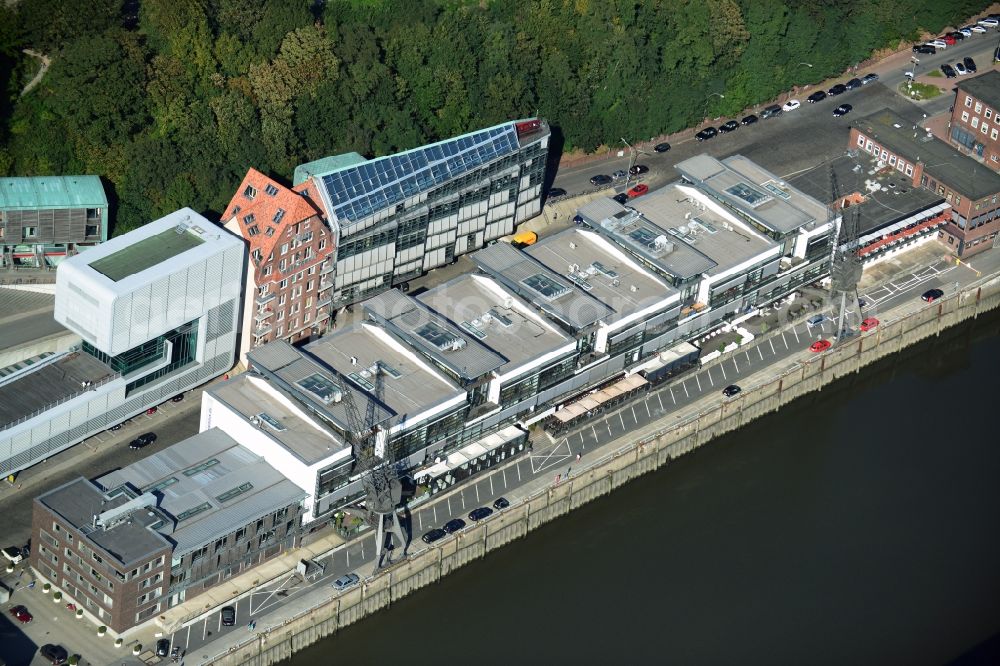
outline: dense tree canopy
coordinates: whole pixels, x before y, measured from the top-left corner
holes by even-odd
[[[93,173],[103,176],[116,204],[116,234],[186,205],[211,215],[222,208],[249,166],[284,177],[300,162],[350,150],[371,156],[392,152],[514,118],[540,114],[561,132],[567,147],[589,149],[624,138],[643,139],[696,124],[707,114],[730,115],[798,84],[818,81],[866,58],[872,51],[940,29],[982,9],[982,0],[577,0],[338,0],[289,2],[284,0],[23,0],[12,7],[0,4],[0,75],[7,81],[0,111],[0,170],[10,175]],[[26,48],[50,55],[53,63],[41,83],[22,98],[21,89],[39,68],[38,60],[21,53]]]

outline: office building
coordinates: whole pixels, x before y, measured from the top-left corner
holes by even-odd
[[[962,152],[972,156],[991,169],[1000,172],[1000,115],[1000,72],[992,69],[973,77],[959,79],[955,87],[956,95],[952,110],[949,135],[951,143]]]

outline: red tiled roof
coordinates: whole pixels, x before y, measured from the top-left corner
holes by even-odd
[[[264,260],[271,255],[277,241],[282,237],[288,227],[315,216],[322,217],[321,209],[307,197],[278,183],[255,169],[251,167],[228,205],[223,216],[223,222],[237,218],[241,236],[248,241],[251,257],[256,249]],[[256,227],[257,233],[252,235],[249,231],[251,227]]]

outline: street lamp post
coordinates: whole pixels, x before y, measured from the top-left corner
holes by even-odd
[[[630,152],[630,156],[629,165],[626,172],[625,188],[628,189],[632,174],[632,169],[635,163],[636,157],[636,150],[630,143],[623,138],[621,138],[622,143],[626,145]]]

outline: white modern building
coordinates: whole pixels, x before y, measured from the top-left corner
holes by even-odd
[[[82,338],[82,348],[50,357],[41,363],[0,379],[0,474],[20,471],[86,438],[223,373],[233,366],[246,250],[241,240],[187,207],[60,263],[57,275],[54,316],[57,322]]]

